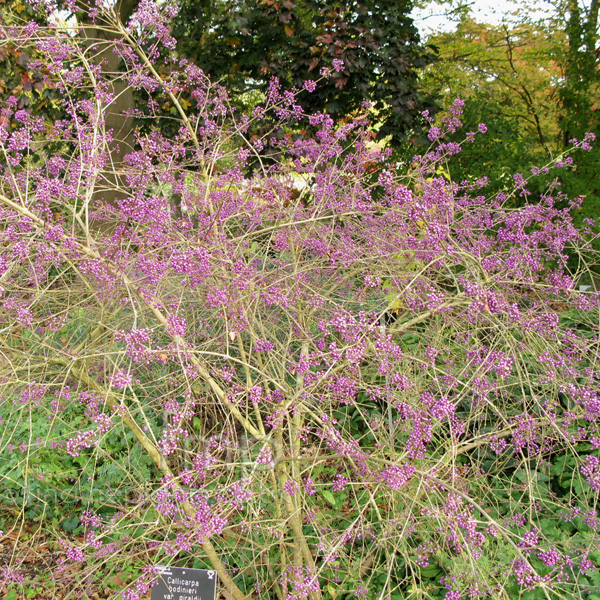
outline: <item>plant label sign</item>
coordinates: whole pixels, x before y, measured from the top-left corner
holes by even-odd
[[[151,600],[216,600],[216,591],[217,575],[216,571],[197,569],[158,566],[159,572],[159,578],[152,588],[151,596]]]

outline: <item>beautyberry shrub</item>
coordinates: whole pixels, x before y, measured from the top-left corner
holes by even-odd
[[[250,115],[230,110],[227,92],[190,63],[179,61],[166,75],[157,59],[159,45],[172,46],[168,23],[172,4],[146,1],[125,26],[101,4],[88,16],[111,33],[113,50],[123,59],[118,75],[93,60],[103,42],[75,32],[72,24],[4,30],[11,43],[34,49],[63,99],[64,117],[50,124],[6,99],[0,124],[0,257],[2,450],[27,477],[17,480],[14,469],[0,472],[4,484],[17,492],[16,506],[50,503],[46,491],[85,478],[79,537],[65,536],[61,577],[69,578],[74,560],[86,575],[71,590],[81,595],[112,566],[140,559],[146,566],[120,595],[128,599],[143,598],[157,578],[157,563],[206,567],[218,571],[220,584],[232,598],[399,598],[423,588],[433,598],[517,597],[526,591],[550,596],[582,594],[597,577],[599,465],[598,291],[579,291],[578,279],[590,265],[590,233],[575,229],[568,210],[555,208],[561,188],[550,188],[541,203],[515,209],[511,197],[527,195],[528,180],[518,176],[506,194],[486,197],[486,181],[455,183],[441,169],[462,147],[446,138],[460,129],[461,101],[431,128],[432,149],[405,168],[372,142],[364,114],[340,124],[324,114],[304,115],[295,97],[307,90],[282,91],[276,80]],[[158,129],[137,135],[135,148],[119,163],[110,159],[121,134],[105,125],[115,99],[115,76],[149,97],[137,116],[152,116],[158,102],[168,100],[177,110],[178,134],[167,140]],[[0,572],[5,586],[22,580],[22,554]],[[264,140],[251,137],[251,124],[266,118],[279,124]],[[94,484],[113,472],[111,494],[97,495]],[[586,251],[577,272],[567,271],[567,258]],[[307,122],[317,130],[313,138],[295,134]],[[486,132],[482,126],[464,137],[467,144]],[[567,156],[547,169],[569,168]],[[30,481],[39,482],[35,499],[28,493]],[[68,474],[55,467],[63,461],[74,466]],[[43,422],[44,436],[30,434]]]

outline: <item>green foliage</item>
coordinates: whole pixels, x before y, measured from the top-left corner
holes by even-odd
[[[91,509],[110,514],[123,502],[135,501],[140,479],[147,482],[152,479],[151,460],[135,442],[133,434],[121,425],[113,427],[98,440],[98,448],[90,448],[76,456],[70,455],[65,448],[65,442],[76,434],[92,427],[83,407],[68,392],[62,397],[58,395],[42,398],[35,409],[23,404],[18,396],[7,396],[0,404],[0,422],[2,426],[0,437],[0,503],[6,506],[21,507],[31,519],[42,516],[60,518],[64,531],[74,531],[78,525],[78,515],[81,509]],[[56,342],[64,345],[65,341],[75,344],[87,335],[85,320],[82,316],[67,324],[55,335]],[[133,472],[136,479],[135,485],[130,479]],[[147,415],[148,422],[152,423],[152,415]]]

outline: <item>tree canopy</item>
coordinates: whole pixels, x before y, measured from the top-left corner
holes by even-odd
[[[421,43],[418,31],[409,15],[412,8],[412,1],[386,2],[379,0],[239,0],[222,1],[206,0],[199,2],[186,0],[181,7],[173,33],[178,40],[177,50],[215,77],[225,79],[229,88],[239,95],[252,90],[265,91],[274,75],[286,86],[300,88],[318,77],[322,69],[330,69],[334,74],[328,83],[320,86],[302,103],[307,111],[325,111],[337,117],[345,116],[360,108],[364,101],[371,101],[381,123],[380,136],[391,135],[398,140],[414,132],[420,122],[420,112],[433,108],[432,96],[421,93],[418,72],[436,58],[433,50]]]
[[[455,31],[433,34],[428,41],[440,49],[440,61],[426,69],[422,82],[428,92],[441,98],[444,104],[450,104],[458,94],[466,100],[465,121],[469,128],[476,130],[480,122],[488,125],[487,139],[475,149],[465,148],[455,166],[454,176],[460,180],[466,177],[489,176],[499,182],[510,183],[515,172],[527,172],[536,164],[558,160],[573,138],[582,139],[586,132],[600,133],[597,11],[598,3],[593,1],[586,11],[575,2],[556,3],[552,16],[535,21],[531,19],[524,8],[516,20],[496,25],[478,23],[468,14],[463,15]],[[595,151],[575,170],[560,177],[560,181],[566,193],[585,197],[577,217],[579,224],[584,218],[597,216],[600,198],[597,173],[600,163],[600,157]],[[539,199],[544,186],[533,189],[529,200]]]

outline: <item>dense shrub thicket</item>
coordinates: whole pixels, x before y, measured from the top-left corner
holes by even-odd
[[[166,77],[155,64],[158,44],[170,45],[167,4],[143,2],[127,28],[99,7],[94,30],[110,29],[111,47],[125,67],[114,73],[95,60],[100,42],[77,33],[75,24],[5,30],[14,46],[27,50],[61,95],[68,117],[49,124],[7,99],[0,124],[0,268],[1,502],[21,518],[69,517],[61,540],[69,561],[60,576],[71,577],[72,596],[85,597],[86,589],[117,565],[134,564],[138,577],[118,594],[132,600],[146,595],[161,563],[216,569],[225,598],[329,599],[346,598],[573,598],[594,592],[599,558],[597,501],[600,488],[598,368],[598,291],[578,286],[594,263],[590,232],[574,228],[558,186],[550,186],[540,204],[515,207],[514,197],[527,198],[528,177],[518,175],[507,192],[486,197],[486,179],[460,185],[444,176],[442,166],[462,149],[445,138],[459,129],[462,104],[458,99],[444,118],[430,124],[431,151],[402,166],[372,142],[365,113],[338,125],[327,114],[303,114],[296,97],[312,92],[315,82],[289,93],[273,81],[263,101],[246,115],[230,110],[226,91],[185,60]],[[148,94],[148,118],[164,99],[177,108],[178,135],[168,140],[157,129],[141,136],[121,163],[111,162],[113,135],[105,119],[122,83]],[[24,583],[18,553],[0,572],[4,589]],[[247,135],[258,121],[279,122],[265,139]],[[567,155],[541,169],[544,174],[570,168]],[[470,144],[487,131],[483,123],[461,143]],[[305,122],[317,130],[315,136],[295,135]],[[567,271],[567,258],[579,257],[577,271]],[[190,107],[179,101],[183,90],[194,100]],[[590,135],[575,145],[585,151],[592,141]]]

